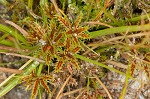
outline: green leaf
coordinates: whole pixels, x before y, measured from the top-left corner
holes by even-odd
[[[20,34],[16,31],[10,27],[8,26],[6,26],[2,24],[0,24],[0,31],[5,32],[3,33],[8,33],[19,40],[20,41],[24,43],[25,44],[27,44],[26,40],[23,36],[23,35]]]
[[[0,97],[4,96],[6,94],[18,84],[20,83],[20,81],[19,77],[15,77],[14,79],[13,77],[6,82],[4,83],[9,83],[5,86],[2,86],[0,83],[0,85],[2,89],[1,88],[0,91]],[[25,76],[31,73],[39,64],[37,61],[33,62],[25,71],[25,72],[17,76]],[[2,88],[2,87],[3,87],[4,88]]]
[[[139,31],[150,30],[150,24],[146,24],[144,25],[139,25],[127,26],[123,26],[111,28],[106,28],[108,29],[101,30],[90,32],[90,37],[93,38],[100,36],[103,36],[112,34],[116,33],[120,33],[125,32],[123,33],[130,32],[135,32]]]

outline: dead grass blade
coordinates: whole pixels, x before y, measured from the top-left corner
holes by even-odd
[[[96,79],[106,92],[109,98],[109,99],[113,99],[110,94],[107,88],[106,87],[101,81],[98,77],[97,75],[93,74],[93,75]]]
[[[11,21],[7,20],[5,20],[5,24],[6,23],[14,27],[20,31],[23,35],[25,37],[29,36],[28,35],[28,32],[27,32],[22,28],[16,24]]]
[[[25,58],[30,59],[43,63],[45,63],[45,61],[40,59],[29,56],[21,55],[22,54],[10,53],[4,52],[0,52],[2,54],[4,54],[14,56]]]
[[[23,72],[22,70],[12,69],[8,68],[0,67],[0,72],[6,72],[10,73],[19,74]]]
[[[66,80],[64,84],[62,86],[55,99],[61,99],[59,98],[61,93],[62,93],[64,88],[68,82],[69,80],[72,76],[71,74]]]
[[[68,95],[73,94],[85,89],[86,88],[79,88],[81,89],[77,89],[69,92],[63,93],[59,96],[59,99],[61,99],[61,97]]]
[[[85,22],[85,24],[94,25],[100,25],[105,26],[111,28],[113,27],[105,23],[99,22]]]

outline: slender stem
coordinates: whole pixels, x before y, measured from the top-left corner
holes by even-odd
[[[13,22],[8,20],[7,20],[4,22],[14,27],[20,31],[24,36],[24,37],[28,36],[28,32],[26,31],[22,28]]]
[[[141,33],[129,35],[121,36],[114,37],[104,41],[99,41],[92,43],[88,44],[88,46],[95,46],[96,48],[100,45],[107,44],[107,43],[115,41],[126,38],[138,37],[145,36],[149,36],[150,34],[149,32],[145,32],[143,33],[142,31]]]
[[[61,99],[59,97],[61,93],[62,93],[64,88],[68,82],[72,75],[70,75],[62,86],[56,97],[56,99]]]
[[[94,64],[102,67],[105,68],[110,69],[108,70],[113,71],[120,74],[124,75],[126,74],[118,70],[108,66],[104,64],[98,62],[85,57],[81,55],[75,54],[75,57],[80,59]]]
[[[13,53],[1,52],[0,53],[4,54],[9,55],[20,57],[30,59],[43,63],[45,63],[45,61],[37,58],[32,57],[19,54]]]
[[[40,64],[38,70],[37,74],[39,77],[42,71],[43,65],[43,64]]]
[[[0,87],[4,86],[6,83],[7,81],[8,83],[8,79],[9,80],[15,76],[15,74],[13,74],[10,76],[0,84]],[[21,70],[23,69],[32,62],[32,60],[27,61],[21,68],[18,69]]]
[[[4,87],[4,88],[0,90],[0,97],[4,96],[6,93],[7,93],[18,84],[20,83],[20,79],[21,78],[17,77],[13,79],[10,79],[13,77],[14,77],[14,75],[9,78],[8,80],[7,78],[5,82],[4,80],[5,83],[0,84],[1,87],[3,84],[9,83],[5,86]],[[24,73],[20,74],[20,76],[24,76],[30,74],[39,64],[40,63],[36,61],[34,62],[26,69]],[[30,62],[32,62],[32,60],[27,61]],[[26,64],[26,66],[27,66],[27,65]],[[24,67],[24,66],[23,65],[23,67]]]
[[[93,75],[103,88],[106,92],[109,98],[109,99],[113,99],[110,94],[107,88],[106,87],[101,81],[98,77],[97,75],[93,74]]]
[[[139,31],[150,30],[150,24],[147,24],[143,25],[139,25],[127,26],[123,26],[111,28],[106,29],[97,31],[90,32],[91,39],[92,38],[94,38],[98,36],[103,36],[112,34],[116,33],[120,33],[128,31],[129,32],[134,32]]]
[[[8,68],[0,67],[0,72],[7,72],[12,73],[19,74],[23,72],[22,70],[12,69]]]
[[[56,2],[56,0],[50,0],[53,4],[55,8],[55,10],[56,10],[59,15],[60,13],[60,11],[58,6]]]
[[[11,47],[0,45],[0,50],[5,50],[11,52],[18,52],[19,50],[17,48]],[[20,51],[25,52],[30,52],[27,50],[21,49],[23,50]]]
[[[59,98],[61,99],[61,97],[72,94],[76,93],[86,88],[79,88],[81,89],[77,89],[69,92],[63,93],[61,94]]]
[[[126,73],[126,77],[123,89],[122,90],[121,94],[119,98],[120,99],[124,99],[125,94],[126,94],[128,83],[129,78],[130,74],[130,71],[129,73],[131,66],[132,65],[129,65],[127,70]]]
[[[87,91],[87,88],[86,88],[81,92],[79,94],[75,99],[80,99],[80,98],[82,94],[83,93]]]

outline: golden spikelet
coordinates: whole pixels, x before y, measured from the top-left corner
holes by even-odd
[[[48,86],[44,81],[43,79],[40,79],[40,83],[47,92],[48,93],[50,93],[51,92]]]
[[[55,67],[55,72],[59,72],[63,65],[63,61],[61,60],[59,60],[59,61]]]
[[[31,96],[33,98],[31,99],[35,99],[37,94],[39,85],[38,86],[38,81],[37,79],[34,83]]]

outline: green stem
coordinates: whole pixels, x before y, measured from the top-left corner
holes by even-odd
[[[126,75],[126,74],[118,70],[108,66],[104,64],[98,62],[85,57],[81,55],[76,54],[74,55],[75,57],[88,62],[91,63],[92,63],[99,66],[110,70],[111,71],[113,71],[120,74],[125,75]],[[131,76],[128,77],[134,79],[136,79]]]
[[[10,82],[0,90],[0,97],[2,97],[3,96],[16,86],[16,85],[20,83],[20,78],[18,77],[10,79],[5,83]],[[25,71],[25,72],[17,76],[24,76],[29,74],[40,64],[37,62],[33,62]]]
[[[9,46],[14,47],[15,47],[14,43],[10,41],[6,40],[2,40],[1,39],[0,44]]]
[[[13,31],[15,30],[11,28],[2,24],[0,24],[0,31],[5,32],[3,33],[8,33],[19,40],[20,41],[24,43],[25,44],[26,44],[26,40],[23,36],[23,35],[20,34],[15,31]]]
[[[100,30],[91,32],[90,33],[91,38],[94,38],[98,36],[103,36],[116,33],[129,32],[134,32],[139,31],[150,30],[150,24],[146,24],[144,25],[140,25],[126,26],[117,27],[105,29],[104,30]]]
[[[126,73],[126,77],[124,86],[119,99],[124,99],[124,97],[126,93],[128,82],[130,74],[130,69],[131,65],[129,65],[127,70]]]
[[[8,33],[4,34],[4,35],[0,37],[0,41],[5,39],[5,38],[9,36],[9,34]]]
[[[131,22],[135,22],[139,21],[143,19],[143,20],[147,20],[148,18],[149,16],[150,18],[150,14],[146,14],[148,15],[143,15],[131,18],[132,19],[120,20],[121,21],[118,20],[117,22],[111,23],[110,22],[106,24],[108,24],[112,26],[118,26]]]
[[[37,75],[38,77],[41,73],[43,66],[43,64],[40,64],[38,70]]]

